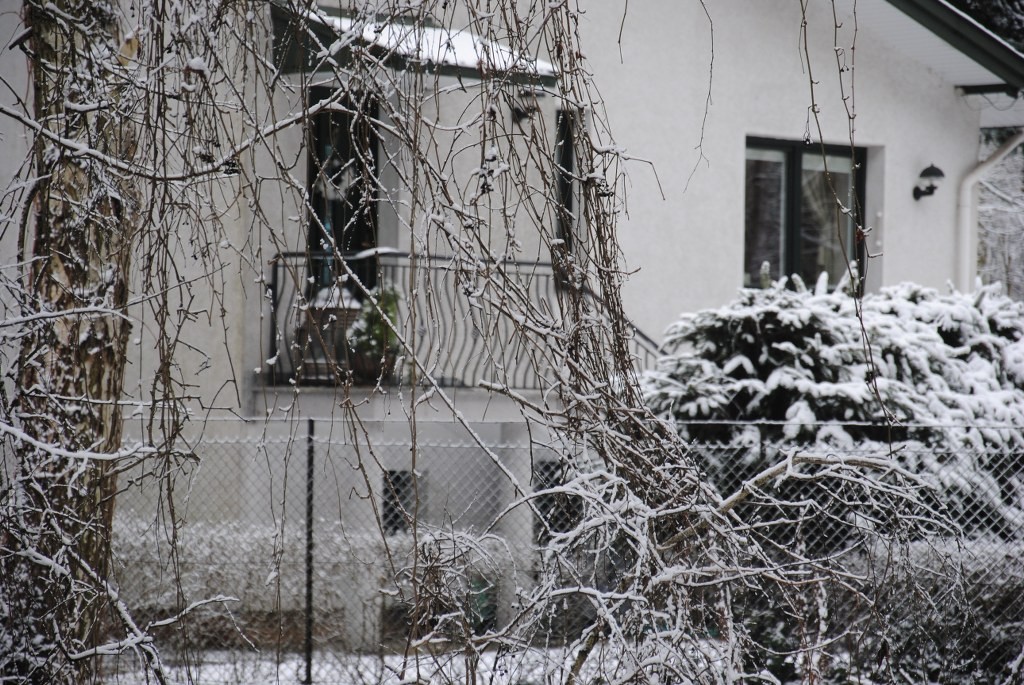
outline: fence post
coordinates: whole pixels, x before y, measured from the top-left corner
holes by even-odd
[[[278,271],[284,258],[279,254],[272,260],[270,294],[270,323],[269,358],[273,359],[277,357],[278,353],[278,313],[280,294],[279,295]],[[281,367],[280,363],[276,363],[267,370],[274,384],[280,381]],[[261,281],[261,285],[264,289],[260,296],[262,302],[266,295],[265,283]]]
[[[303,682],[307,685],[312,685],[313,606],[313,530],[314,520],[313,515],[314,493],[314,419],[310,418],[308,422],[306,477],[306,542],[305,565],[306,576],[305,581],[305,676]]]

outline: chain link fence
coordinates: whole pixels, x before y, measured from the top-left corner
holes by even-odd
[[[550,478],[556,472],[557,456],[536,445],[490,443],[486,446],[422,441],[414,454],[409,441],[356,441],[334,432],[327,421],[310,422],[289,436],[278,438],[206,440],[174,464],[144,465],[138,472],[122,475],[115,520],[115,573],[122,593],[143,623],[185,613],[177,624],[153,631],[171,645],[183,679],[212,682],[300,682],[339,683],[388,681],[386,656],[401,654],[418,634],[448,630],[477,635],[511,619],[517,589],[531,582],[538,527],[529,507],[507,508],[532,490],[532,467]],[[421,585],[435,582],[430,606],[413,606],[412,577]],[[131,682],[131,669],[122,663],[124,682]],[[469,626],[438,626],[468,620]]]
[[[398,440],[353,440],[326,421],[308,422],[285,436],[201,441],[193,453],[122,476],[115,523],[115,575],[123,598],[168,646],[168,666],[185,683],[397,683],[408,674],[408,654],[429,652],[437,673],[416,676],[428,681],[539,683],[567,659],[565,648],[594,617],[594,608],[583,595],[569,596],[530,646],[518,653],[458,648],[515,622],[526,590],[535,585],[549,539],[576,526],[584,514],[582,501],[564,486],[570,474],[555,452],[523,442],[476,444]],[[971,453],[939,459],[951,465],[935,484],[957,495],[940,504],[967,534],[909,541],[907,564],[889,564],[867,552],[860,564],[864,576],[880,579],[872,608],[832,597],[832,615],[856,626],[864,612],[886,612],[897,631],[881,636],[867,635],[858,648],[873,662],[911,655],[934,682],[993,682],[1017,671],[1024,642],[1024,455]],[[842,494],[842,483],[824,488],[836,497],[816,508],[808,504],[809,490],[776,491],[768,480],[756,488],[778,501],[803,502],[813,515],[790,516],[791,525],[775,528],[779,544],[805,544],[823,558],[851,554],[852,547],[828,521],[858,516],[858,502]],[[761,443],[742,448],[696,443],[692,447],[723,495],[750,487],[761,467],[795,452],[784,445]],[[785,683],[788,609],[753,603],[748,629],[753,637],[781,655],[773,672]],[[109,682],[134,683],[134,665],[123,658],[109,668]],[[764,507],[736,513],[752,525],[766,517]],[[931,456],[903,454],[901,463],[919,463]],[[176,614],[182,619],[162,626],[160,622]],[[926,607],[911,596],[931,597]]]
[[[911,439],[887,442],[885,427],[853,423],[849,425],[711,422],[688,427],[692,435],[726,430],[732,437],[726,442],[693,441],[691,447],[704,472],[724,496],[741,491],[752,495],[737,508],[737,517],[753,529],[764,528],[761,541],[802,550],[825,565],[845,558],[846,570],[865,583],[870,606],[864,606],[865,595],[844,590],[839,582],[828,604],[832,626],[870,625],[872,615],[881,619],[875,628],[855,631],[856,638],[833,652],[850,662],[847,668],[832,669],[833,682],[964,683],[1024,683],[1024,450],[987,448],[983,439],[959,446],[929,445]],[[773,673],[783,682],[803,682],[789,655],[800,645],[787,609],[754,603],[746,627],[766,649]],[[918,514],[901,510],[897,501],[885,498],[886,484],[898,483],[915,491],[920,505],[945,524],[927,534],[904,524]],[[905,434],[949,428],[974,436],[1016,430],[1001,426],[946,427],[905,425],[898,429]],[[882,486],[876,493],[866,492],[848,470],[838,470],[837,465],[850,465]],[[878,530],[905,545],[899,550],[873,541]],[[800,436],[817,436],[813,444],[800,444]],[[865,434],[862,441],[849,441],[850,433]]]

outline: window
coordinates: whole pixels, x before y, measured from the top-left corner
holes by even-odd
[[[847,260],[863,261],[862,246],[855,242],[855,232],[864,203],[865,153],[858,147],[852,156],[849,147],[825,146],[823,156],[821,146],[748,137],[746,155],[744,286],[751,287],[762,285],[762,264],[767,263],[771,281],[796,273],[808,284],[814,284],[822,272],[827,272],[830,284],[835,284],[847,271]],[[837,205],[835,198],[849,211],[844,213]]]
[[[318,112],[310,121],[309,196],[314,216],[309,226],[309,246],[311,253],[311,273],[317,287],[335,285],[335,278],[342,272],[334,264],[335,252],[347,260],[350,268],[368,289],[376,286],[377,266],[375,259],[350,259],[359,252],[377,246],[377,163],[378,137],[373,123],[377,116],[377,108],[371,99],[355,93],[337,101],[333,108]],[[310,94],[311,105],[328,100],[335,91],[328,88],[312,88]]]
[[[381,525],[386,536],[409,531],[409,522],[415,509],[416,487],[413,472],[409,470],[388,470],[383,474],[382,493],[380,507]]]
[[[556,125],[555,164],[557,175],[557,185],[556,189],[558,201],[557,237],[565,242],[566,251],[571,253],[573,247],[574,201],[573,176],[575,171],[574,164],[574,132],[573,117],[571,111],[561,110],[557,114]]]

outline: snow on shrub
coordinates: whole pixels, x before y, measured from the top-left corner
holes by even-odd
[[[687,439],[721,447],[707,452],[708,471],[733,475],[727,491],[794,448],[832,453],[866,452],[895,455],[901,464],[936,486],[968,529],[985,529],[1016,536],[1024,517],[1024,306],[987,287],[974,294],[946,294],[908,283],[857,300],[839,289],[829,293],[823,281],[812,291],[797,282],[741,291],[737,300],[724,307],[685,315],[668,329],[657,368],[642,379],[646,401],[659,416],[672,422]]]
[[[305,604],[305,531],[299,526],[276,527],[232,522],[192,522],[181,530],[176,553],[163,544],[151,521],[123,516],[115,518],[113,548],[119,593],[145,620],[163,620],[194,604],[202,605],[188,615],[193,646],[245,647],[275,645],[296,649],[302,645]],[[430,625],[421,626],[454,640],[460,630],[477,631],[493,610],[500,584],[513,581],[514,564],[501,538],[422,526],[417,548],[410,533],[385,537],[373,530],[351,531],[337,521],[318,520],[314,549],[314,612],[318,638],[351,649],[372,649],[381,643],[390,627],[382,624],[391,610],[407,629],[406,622],[429,619]],[[411,611],[411,577],[419,572],[419,603],[441,617],[419,616]]]

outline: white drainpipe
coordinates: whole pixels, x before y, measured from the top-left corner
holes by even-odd
[[[957,252],[958,256],[957,283],[961,292],[970,292],[974,288],[973,278],[977,261],[976,251],[971,250],[971,238],[974,225],[974,186],[990,169],[1001,161],[1024,141],[1024,128],[1021,128],[986,159],[980,162],[969,172],[965,175],[960,184],[958,201]]]

